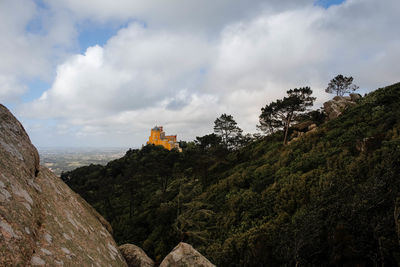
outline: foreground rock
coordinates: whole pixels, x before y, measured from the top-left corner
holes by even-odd
[[[214,267],[214,265],[190,245],[186,243],[180,242],[172,251],[172,252],[167,255],[161,263],[159,267],[181,267],[185,266],[200,267]]]
[[[39,166],[39,157],[36,149],[31,143],[23,127],[5,107],[0,104],[0,266],[127,266],[107,228],[111,229],[108,223],[88,204],[79,196],[70,190],[62,181],[46,168]]]
[[[148,257],[146,253],[140,248],[132,244],[125,244],[118,247],[121,253],[125,259],[128,265],[128,267],[153,267],[154,263],[152,259]]]

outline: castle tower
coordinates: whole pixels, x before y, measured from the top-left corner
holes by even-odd
[[[177,141],[177,135],[172,135],[166,136],[162,126],[155,126],[155,127],[151,129],[151,133],[149,139],[149,141],[147,141],[147,145],[148,144],[160,145],[169,150],[171,150],[174,148],[178,149],[178,151],[182,152],[182,150],[179,146],[178,142]]]

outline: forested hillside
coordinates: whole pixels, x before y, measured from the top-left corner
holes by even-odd
[[[106,166],[92,165],[61,174],[64,181],[98,210],[113,226],[115,239],[120,243],[133,243],[143,248],[150,257],[160,261],[180,240],[189,243],[218,266],[384,266],[395,266],[400,264],[400,251],[399,247],[400,225],[400,83],[372,92],[360,100],[357,105],[347,110],[338,118],[319,125],[316,131],[305,134],[297,140],[283,145],[283,131],[274,132],[267,136],[249,141],[238,149],[228,149],[215,134],[199,137],[196,141],[182,144],[183,152],[169,151],[161,147],[146,146],[139,150],[129,150],[123,158],[109,162]]]

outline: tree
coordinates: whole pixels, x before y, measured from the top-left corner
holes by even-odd
[[[328,86],[325,90],[325,92],[330,93],[336,93],[337,96],[342,96],[347,93],[350,93],[357,90],[360,87],[356,86],[358,85],[352,84],[353,80],[353,77],[346,77],[340,74],[341,75],[338,75],[333,79],[329,82]]]
[[[219,146],[220,145],[222,141],[221,137],[216,135],[217,134],[212,133],[201,137],[196,137],[195,144],[199,146],[202,150],[206,150],[214,147],[214,148]]]
[[[240,140],[242,134],[242,130],[238,127],[236,122],[233,118],[232,115],[228,115],[224,113],[218,118],[214,121],[214,131],[217,135],[221,137],[222,141],[222,144],[228,149],[234,148],[236,145]]]
[[[309,87],[298,88],[292,89],[287,91],[288,96],[280,100],[276,100],[276,102],[272,102],[268,105],[261,109],[262,112],[260,116],[260,124],[259,128],[264,129],[268,132],[272,133],[276,129],[284,129],[284,144],[287,144],[287,138],[290,125],[295,119],[298,114],[307,110],[308,107],[312,106],[315,99],[315,97],[311,97],[312,91]]]
[[[256,125],[258,126],[256,127],[267,134],[272,134],[277,129],[279,129],[283,127],[282,120],[278,117],[276,116],[275,111],[277,107],[277,103],[275,102],[271,102],[270,105],[266,105],[265,107],[261,109],[261,114],[259,118],[260,125]]]

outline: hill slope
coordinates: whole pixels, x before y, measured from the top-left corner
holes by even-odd
[[[140,246],[153,258],[162,259],[180,240],[190,243],[204,255],[219,266],[250,266],[305,265],[309,266],[374,265],[400,265],[399,235],[400,228],[400,84],[396,84],[371,93],[337,119],[321,125],[317,131],[308,134],[287,146],[282,146],[280,133],[255,141],[238,151],[228,152],[211,142],[189,143],[183,153],[165,150],[159,147],[147,146],[140,150],[130,150],[120,159],[111,162],[105,167],[93,165],[62,174],[63,179],[110,221],[115,231],[115,238],[120,243],[130,242]]]

